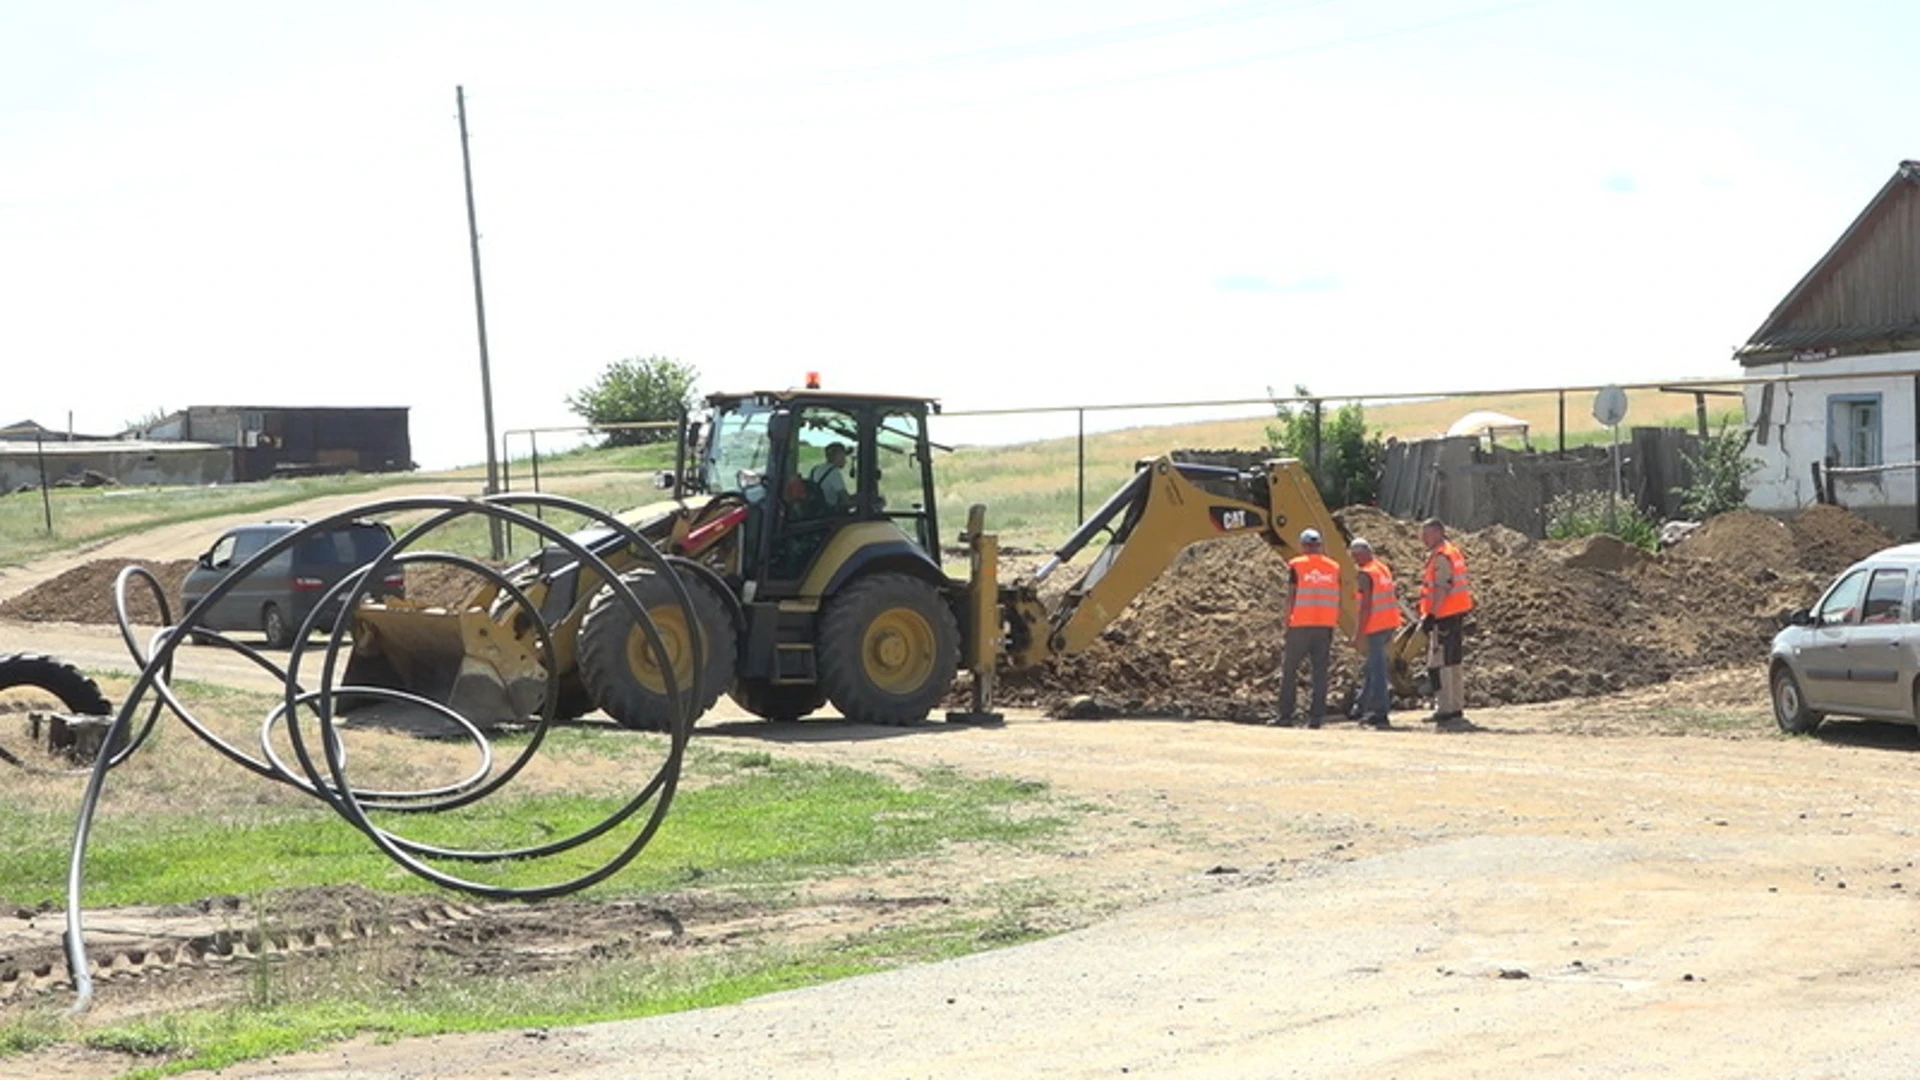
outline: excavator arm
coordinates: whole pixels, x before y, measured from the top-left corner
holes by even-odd
[[[1018,659],[1033,661],[1052,654],[1077,652],[1087,646],[1188,547],[1203,540],[1250,533],[1263,537],[1286,558],[1298,553],[1298,532],[1311,526],[1329,538],[1342,535],[1302,464],[1292,459],[1275,460],[1256,471],[1178,462],[1164,456],[1141,463],[1134,475],[1035,574],[1029,583],[1035,588],[1104,532],[1111,536],[1103,550],[1048,615],[1043,648]],[[1327,549],[1351,579],[1354,568],[1344,542],[1327,544]],[[1350,632],[1356,615],[1352,596],[1343,596],[1342,627]]]
[[[965,537],[974,562],[966,605],[965,663],[974,673],[974,714],[987,714],[996,667],[1026,668],[1086,648],[1188,547],[1203,540],[1246,534],[1261,535],[1283,559],[1299,553],[1300,531],[1313,527],[1325,538],[1324,553],[1339,563],[1349,584],[1358,576],[1344,529],[1327,509],[1305,466],[1296,459],[1273,459],[1252,470],[1182,462],[1163,456],[1140,462],[1135,473],[1031,576],[1003,585],[998,582],[996,539],[983,530],[983,509],[975,506]],[[1395,689],[1410,694],[1427,643],[1415,626],[1398,634],[1391,651]],[[1108,542],[1080,577],[1051,605],[1042,599],[1039,585],[1105,533]],[[1353,589],[1342,589],[1340,628],[1351,639],[1358,615]]]

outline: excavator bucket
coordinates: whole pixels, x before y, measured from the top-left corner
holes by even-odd
[[[363,605],[355,611],[352,652],[343,683],[392,687],[441,703],[482,727],[528,720],[543,707],[550,675],[533,641],[521,637],[482,607],[470,606],[460,610],[412,606],[401,600]]]

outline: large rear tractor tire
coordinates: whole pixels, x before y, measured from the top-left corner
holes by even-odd
[[[763,719],[774,721],[792,721],[800,719],[818,710],[827,700],[827,693],[818,683],[796,684],[776,684],[764,679],[735,679],[728,690],[729,697],[744,710]]]
[[[663,670],[646,635],[620,597],[608,586],[602,586],[590,603],[576,640],[580,678],[595,704],[623,726],[636,730],[668,731],[674,716]],[[737,663],[737,634],[727,606],[704,581],[684,574],[681,579],[690,596],[704,654],[704,669],[696,679],[692,664],[694,629],[669,582],[648,568],[623,575],[654,623],[669,657],[689,726],[710,708],[732,679]]]
[[[946,697],[958,665],[959,630],[954,616],[932,585],[903,573],[879,573],[846,587],[830,603],[820,621],[817,655],[820,683],[837,710],[850,721],[886,725],[906,725],[922,721]]]
[[[0,655],[0,691],[24,687],[38,688],[58,699],[66,709],[75,714],[95,716],[112,715],[114,709],[95,682],[71,665],[45,655],[24,653]]]

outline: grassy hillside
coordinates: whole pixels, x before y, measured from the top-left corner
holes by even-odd
[[[330,477],[182,489],[99,488],[58,490],[52,493],[53,529],[49,535],[37,491],[0,497],[0,563],[17,565],[46,554],[126,535],[142,529],[228,514],[271,514],[310,498],[363,491],[403,482],[431,492],[435,485],[481,477],[485,470],[471,467],[439,473]],[[951,543],[971,503],[987,503],[990,524],[1009,546],[1046,549],[1056,546],[1076,526],[1076,441],[1070,437],[1006,445],[963,446],[937,459],[938,498],[944,539]],[[1090,513],[1131,474],[1133,461],[1177,448],[1260,448],[1267,444],[1264,418],[1131,428],[1088,435],[1085,501]],[[580,450],[541,459],[541,487],[598,506],[621,510],[660,498],[651,481],[655,470],[672,466],[672,445],[610,450]],[[1405,440],[1436,435],[1468,410],[1491,409],[1530,422],[1534,447],[1547,450],[1556,445],[1557,397],[1551,394],[1398,403],[1366,410],[1370,427]],[[1636,392],[1630,399],[1628,425],[1693,426],[1694,404],[1689,395]],[[1590,416],[1591,401],[1568,396],[1568,440],[1573,445],[1606,440],[1606,431]],[[486,551],[485,525],[473,520],[444,535],[439,546],[475,554]],[[520,458],[505,467],[513,490],[531,489],[531,462]],[[1723,408],[1735,399],[1717,398],[1709,402]],[[528,541],[519,537],[513,548],[524,553]]]
[[[1078,447],[1073,436],[1005,446],[964,446],[939,459],[937,469],[942,527],[950,543],[971,503],[984,502],[989,506],[989,524],[1009,546],[1047,549],[1058,545],[1076,525]],[[1134,461],[1178,448],[1257,449],[1268,445],[1266,418],[1133,428],[1088,435],[1085,503],[1089,514],[1131,474]],[[1364,410],[1370,430],[1409,441],[1443,434],[1454,421],[1474,410],[1492,410],[1530,423],[1529,441],[1536,450],[1551,450],[1558,446],[1559,398],[1551,393],[1397,403]],[[1697,420],[1692,396],[1640,391],[1630,394],[1626,426],[1675,426],[1692,428]],[[1569,395],[1566,407],[1567,445],[1576,446],[1607,442],[1610,433],[1592,417],[1590,395]],[[1709,398],[1710,425],[1725,417],[1740,421],[1737,398]],[[1520,439],[1505,437],[1501,445],[1519,445]]]

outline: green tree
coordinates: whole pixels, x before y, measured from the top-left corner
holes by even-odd
[[[1717,431],[1702,441],[1697,450],[1689,451],[1685,455],[1692,469],[1692,482],[1675,490],[1681,497],[1679,508],[1682,513],[1698,520],[1744,507],[1750,489],[1748,480],[1760,462],[1745,455],[1752,437],[1752,428],[1730,429],[1727,417],[1723,418]]]
[[[1276,421],[1266,426],[1267,439],[1277,451],[1302,460],[1308,467],[1325,503],[1331,508],[1371,503],[1377,499],[1385,452],[1379,433],[1368,434],[1362,404],[1352,401],[1329,411],[1316,399],[1301,403],[1275,403]],[[1295,385],[1294,397],[1313,398],[1307,387]],[[1318,463],[1316,467],[1316,426],[1318,430]]]
[[[609,364],[592,384],[565,399],[566,407],[593,425],[656,421],[673,421],[692,405],[698,369],[668,358],[656,357],[630,357]],[[676,436],[672,429],[609,430],[606,446],[628,446],[671,440]]]

